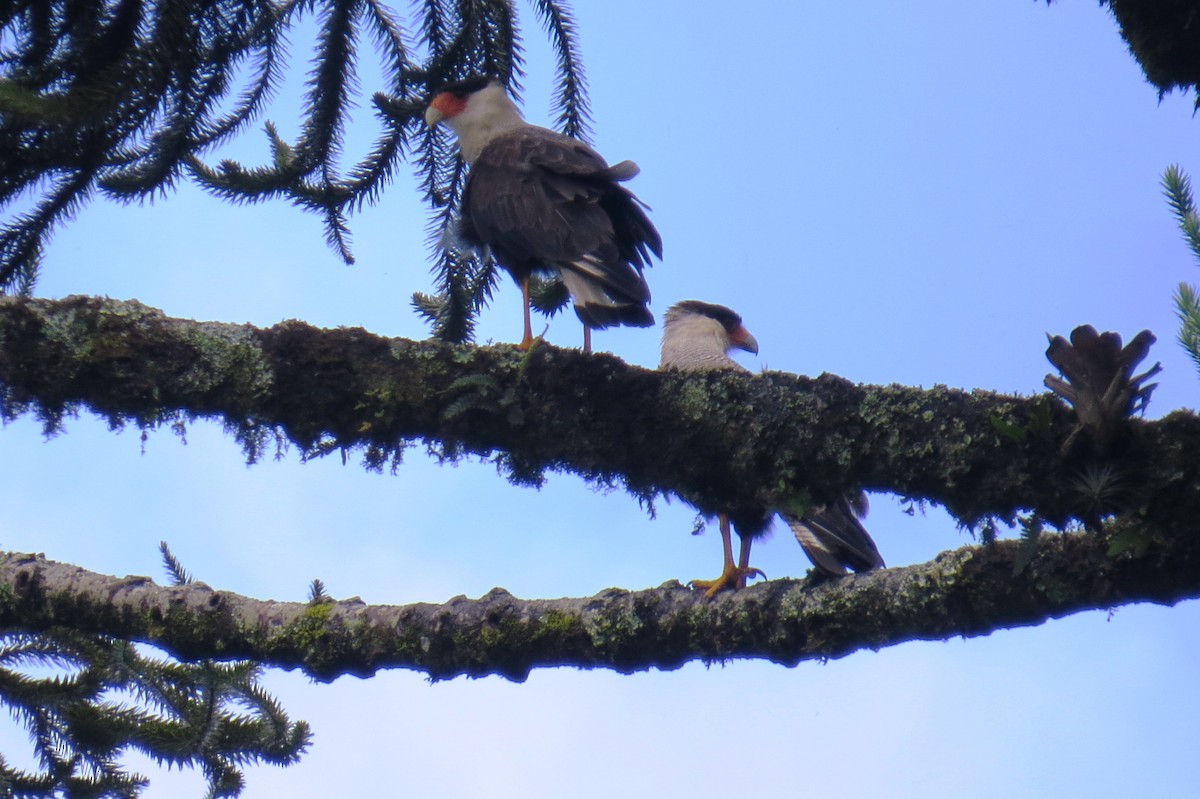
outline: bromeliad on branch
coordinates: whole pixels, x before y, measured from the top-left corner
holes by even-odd
[[[1133,371],[1148,353],[1157,338],[1148,330],[1142,330],[1128,345],[1122,346],[1121,336],[1113,332],[1098,333],[1090,324],[1074,328],[1069,342],[1061,336],[1051,337],[1046,356],[1064,377],[1046,375],[1044,385],[1073,406],[1079,424],[1063,443],[1063,453],[1068,454],[1086,439],[1094,455],[1107,455],[1126,428],[1124,419],[1145,408],[1156,384],[1144,384],[1161,370],[1161,364],[1156,364],[1142,374],[1134,376]]]

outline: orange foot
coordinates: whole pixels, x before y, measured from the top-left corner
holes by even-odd
[[[757,576],[766,579],[765,573],[760,569],[749,567],[739,567],[729,563],[720,576],[714,580],[693,580],[688,585],[695,589],[706,589],[705,594],[706,599],[711,599],[719,592],[726,589],[738,589],[746,587],[748,579]]]
[[[534,337],[530,336],[514,346],[519,350],[525,352],[527,352],[543,342],[543,336]]]

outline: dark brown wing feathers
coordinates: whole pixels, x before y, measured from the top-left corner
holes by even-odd
[[[636,176],[638,167],[628,160],[609,167],[600,155],[583,143],[542,128],[532,127],[499,137],[487,145],[473,164],[463,199],[463,234],[468,240],[490,247],[495,258],[519,281],[533,272],[571,269],[604,287],[609,296],[642,307],[625,318],[620,309],[595,309],[596,319],[583,319],[595,328],[617,324],[652,324],[652,317],[644,307],[650,295],[641,270],[650,263],[650,252],[661,257],[661,239],[635,196],[617,182]]]

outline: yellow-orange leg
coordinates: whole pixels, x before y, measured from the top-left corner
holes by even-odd
[[[748,577],[755,575],[765,578],[765,573],[758,569],[749,567],[750,553],[753,539],[746,536],[740,536],[741,542],[738,565],[739,576],[737,588],[745,588],[747,583]]]
[[[529,282],[529,278],[527,277],[521,280],[524,320],[524,335],[522,341],[516,346],[522,350],[529,350],[533,343],[530,306]]]
[[[694,580],[689,583],[693,588],[706,589],[705,596],[710,599],[720,591],[728,588],[733,589],[745,587],[748,578],[755,575],[765,577],[762,571],[748,566],[750,543],[750,539],[742,538],[740,557],[741,565],[735,565],[732,553],[730,522],[727,515],[721,513],[718,518],[723,547],[724,562],[722,574],[714,580]]]

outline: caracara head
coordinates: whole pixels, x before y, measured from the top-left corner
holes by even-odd
[[[483,148],[495,137],[525,124],[519,110],[500,80],[483,76],[474,76],[444,86],[433,98],[426,110],[424,117],[430,128],[443,121],[456,133],[464,160],[472,163]]]
[[[665,368],[695,369],[714,368],[742,368],[726,356],[733,349],[739,349],[758,354],[758,342],[745,327],[740,316],[728,307],[689,299],[675,304],[665,313],[661,365]]]

